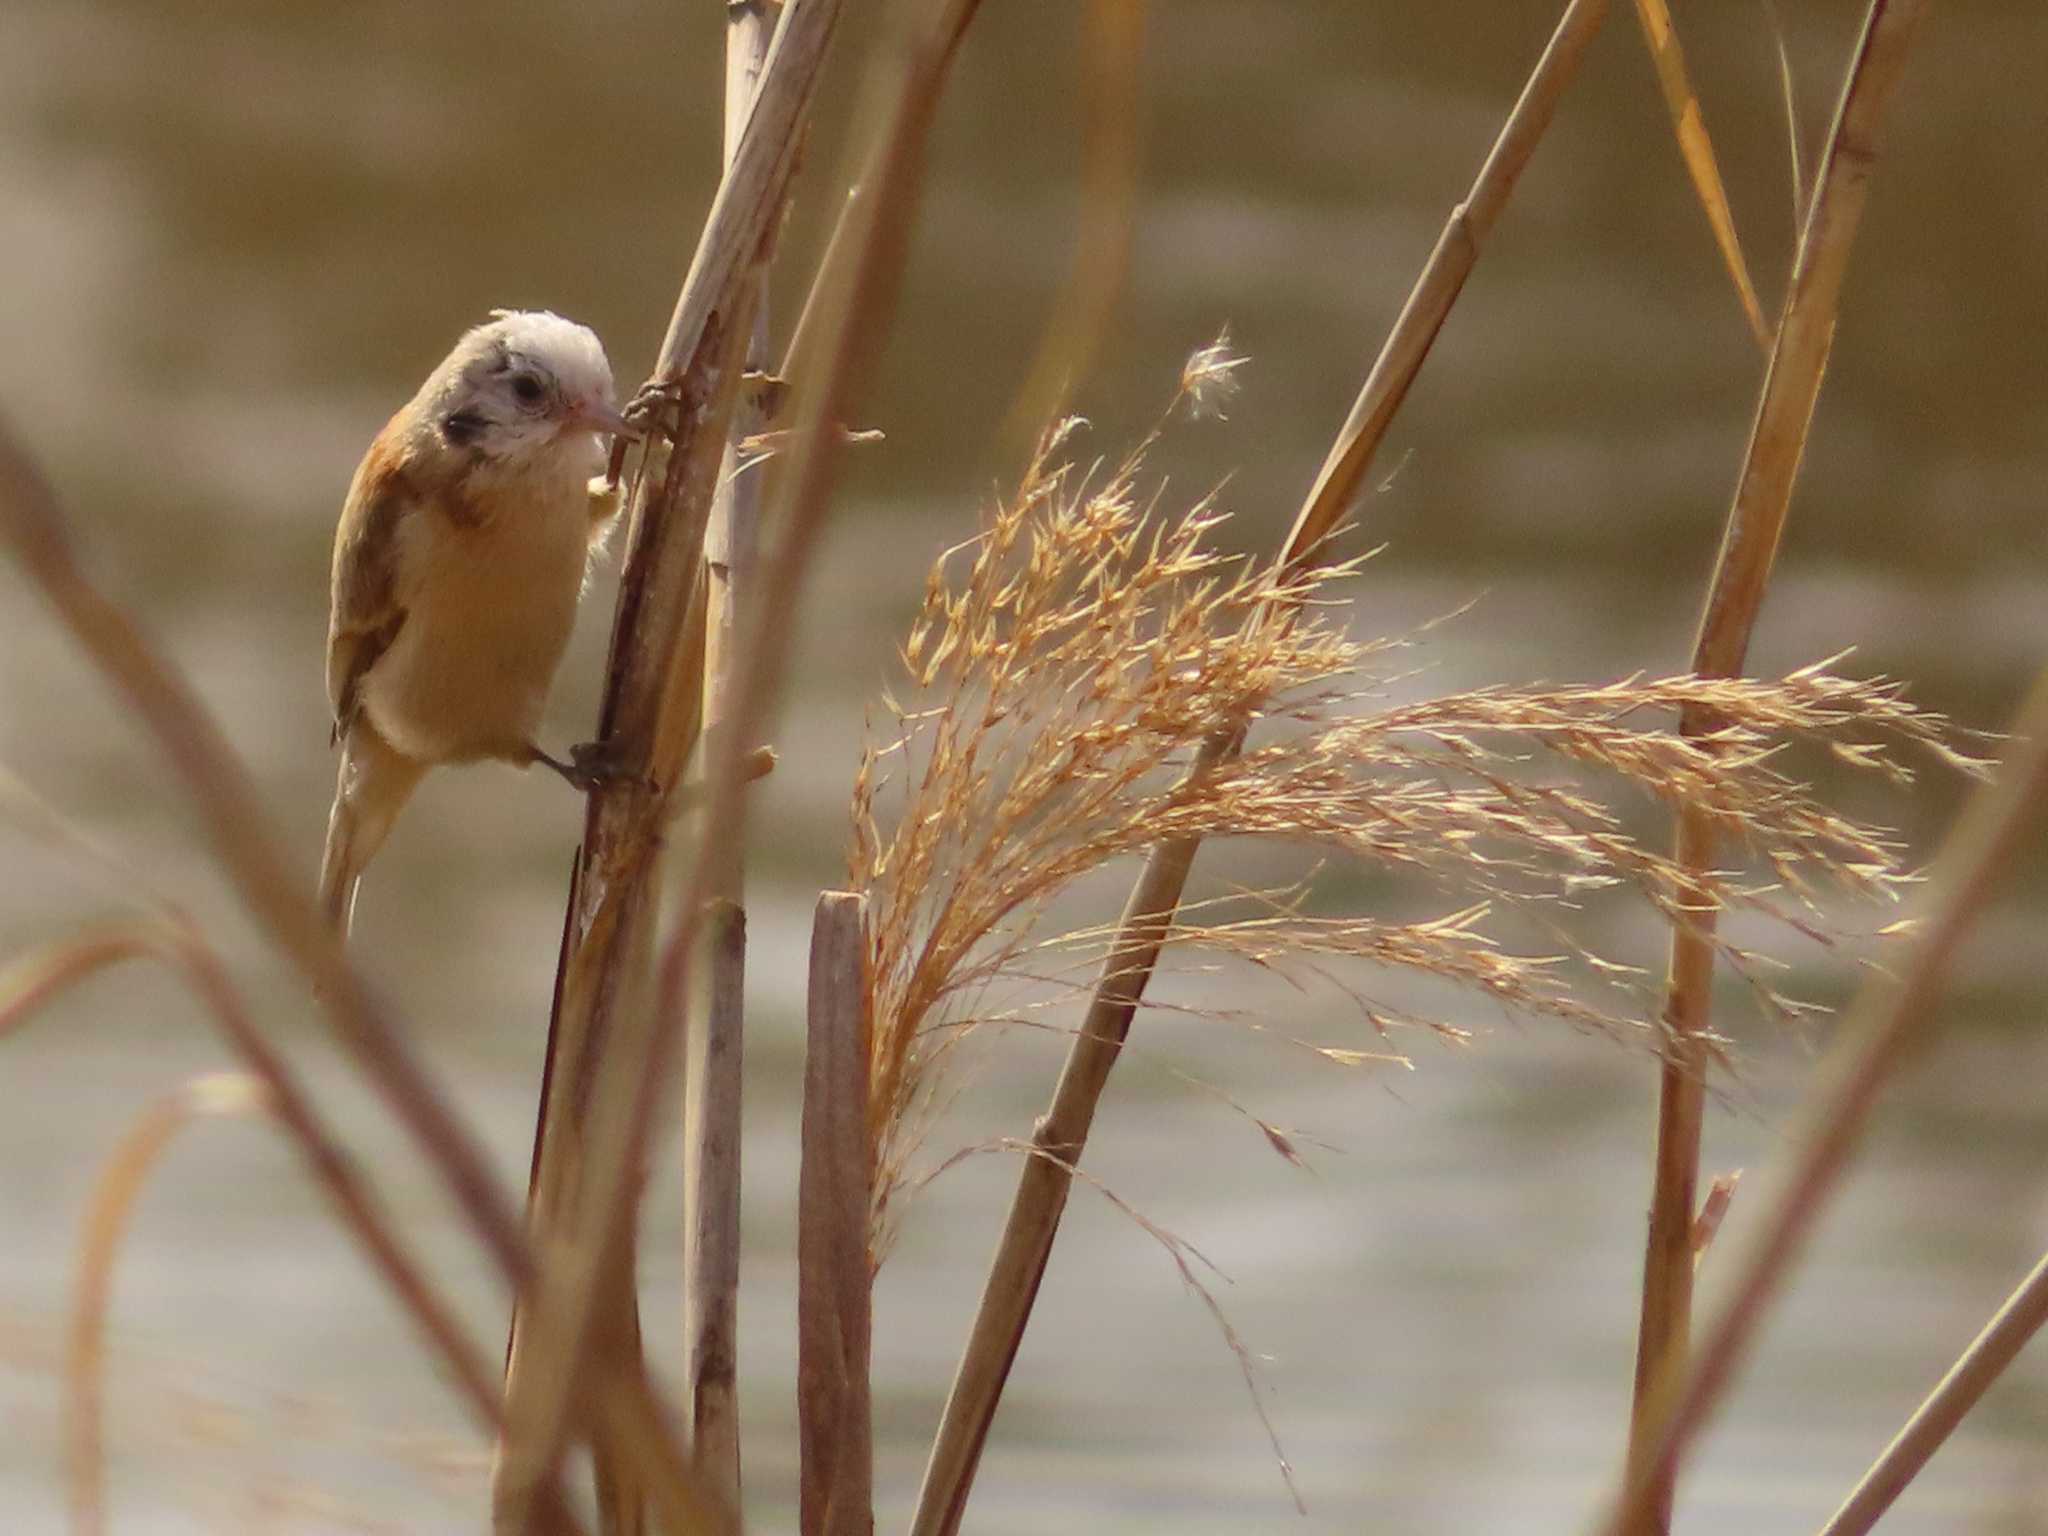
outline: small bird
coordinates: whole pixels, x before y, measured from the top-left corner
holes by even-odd
[[[578,748],[565,763],[540,750],[534,734],[568,639],[590,561],[618,507],[618,490],[593,474],[603,465],[600,435],[634,435],[616,407],[611,369],[594,332],[551,313],[494,311],[490,321],[469,331],[373,441],[353,478],[339,521],[334,549],[326,678],[340,765],[321,874],[321,900],[332,923],[346,937],[361,875],[429,767],[487,759],[550,767],[581,788],[603,776],[595,749]]]

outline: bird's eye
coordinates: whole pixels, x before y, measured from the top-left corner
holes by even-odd
[[[522,372],[514,375],[511,381],[511,388],[517,400],[524,405],[531,406],[539,404],[543,399],[546,392],[544,384],[538,376],[530,372]]]

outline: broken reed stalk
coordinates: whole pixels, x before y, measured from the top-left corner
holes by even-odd
[[[839,424],[852,417],[858,383],[867,375],[888,328],[921,178],[925,146],[943,82],[979,0],[941,0],[911,43],[880,100],[880,128],[856,197],[849,198],[798,326],[805,345],[792,348],[785,372],[799,381],[797,423],[787,450],[772,520],[779,537],[757,583],[742,592],[746,639],[735,649],[730,713],[705,743],[704,837],[657,970],[653,1011],[666,1016],[689,991],[691,959],[703,924],[713,913],[716,872],[743,840],[749,747],[763,731],[786,669],[792,614],[823,527],[841,444]],[[655,1036],[633,1114],[639,1138],[653,1118],[673,1036],[664,1032]]]
[[[805,388],[777,502],[778,540],[755,589],[740,592],[748,616],[730,692],[732,712],[704,745],[704,834],[656,970],[650,1006],[638,1011],[654,1021],[676,1018],[689,994],[692,957],[713,904],[717,873],[744,843],[745,787],[759,753],[747,746],[763,730],[780,689],[797,601],[824,524],[841,444],[840,423],[850,418],[858,383],[871,368],[893,312],[931,124],[945,76],[979,0],[940,0],[896,69],[888,66],[876,149],[866,163],[872,175],[832,253],[844,263],[821,271],[805,310],[815,318],[815,349],[798,355]],[[572,1213],[582,1230],[593,1236],[630,1231],[638,1189],[635,1179],[677,1043],[675,1029],[643,1028],[628,1038],[611,1022],[606,1051],[591,1070],[609,1073],[603,1115],[586,1115],[582,1191],[589,1199]],[[575,1362],[601,1278],[588,1252],[564,1251],[556,1312],[545,1321],[559,1372]],[[777,93],[778,68],[801,15],[815,27],[825,0],[788,0],[736,164],[742,166]],[[567,1403],[554,1403],[550,1439],[530,1435],[529,1447],[546,1444],[551,1462],[566,1424]],[[667,478],[673,489],[685,443],[704,441],[707,434],[690,435],[687,414]],[[621,635],[626,635],[626,591],[621,590]]]
[[[733,1509],[740,1508],[741,1470],[736,1377],[741,1201],[741,1116],[746,944],[743,854],[736,844],[720,871],[705,955],[707,984],[691,1003],[682,1080],[682,1151],[684,1384],[689,1447],[694,1464]],[[765,425],[756,393],[744,391],[734,410],[705,538],[704,650],[699,739],[708,739],[730,713],[739,597],[754,579],[761,477],[743,472],[739,444]],[[774,0],[716,0],[727,14],[723,155],[730,170],[752,108],[780,7]],[[744,359],[749,373],[767,366],[766,264],[754,272],[754,323]]]
[[[1838,1185],[1878,1097],[1908,1056],[1926,1046],[1950,963],[2017,853],[2031,848],[2048,796],[2048,670],[2043,670],[2012,728],[2015,748],[1995,780],[1975,795],[1933,867],[1934,911],[1895,980],[1873,977],[1848,1015],[1786,1144],[1799,1150],[1755,1236],[1730,1266],[1729,1299],[1704,1331],[1697,1353],[1655,1388],[1644,1431],[1632,1449],[1621,1497],[1597,1529],[1604,1536],[1624,1536],[1647,1527],[1660,1492],[1674,1481],[1677,1465],[1704,1427],[1748,1351],[1767,1310]]]
[[[84,574],[51,490],[6,430],[0,427],[0,535],[82,651],[135,712],[198,809],[216,857],[260,930],[308,983],[350,1059],[411,1135],[514,1295],[529,1285],[535,1272],[531,1249],[480,1145],[417,1063],[315,906],[312,883],[292,867],[261,808],[261,797],[238,756],[182,677],[147,642],[126,612]],[[666,1465],[652,1472],[666,1487],[683,1477],[682,1459],[656,1435],[644,1434],[636,1441]],[[609,1395],[623,1419],[642,1416],[645,1401],[629,1382]],[[559,1492],[550,1480],[547,1499],[559,1508]]]
[[[1031,1311],[1094,1113],[1179,904],[1198,845],[1192,838],[1155,845],[1134,886],[1047,1112],[1038,1124],[933,1446],[912,1528],[913,1536],[955,1536],[987,1436]],[[1333,445],[1287,539],[1281,560],[1291,574],[1308,569],[1350,505],[1387,430],[1593,37],[1608,13],[1607,0],[1570,0],[1465,200],[1452,213]],[[1231,726],[1209,737],[1196,755],[1189,777],[1203,775],[1239,750],[1243,729]]]
[[[867,1135],[870,1025],[866,977],[866,897],[854,893],[826,892],[817,900],[810,948],[798,1214],[797,1383],[800,1447],[800,1530],[803,1536],[869,1536],[873,1527],[873,1460],[870,1379],[872,1272],[869,1243],[872,1173]]]
[[[2048,1320],[2048,1256],[2044,1256],[1916,1411],[1818,1536],[1866,1536],[1967,1414]]]
[[[756,592],[742,595],[750,611],[732,693],[735,710],[706,752],[705,836],[679,902],[679,915],[656,970],[651,1017],[674,1018],[688,992],[691,962],[724,850],[742,842],[750,748],[773,707],[786,666],[792,612],[823,527],[841,444],[838,424],[850,418],[856,383],[869,371],[893,311],[932,119],[947,69],[978,0],[940,0],[882,94],[880,146],[870,159],[873,195],[850,204],[856,219],[843,241],[844,271],[820,274],[818,342],[800,358],[799,416],[777,500],[777,541]],[[587,1200],[573,1217],[590,1234],[629,1227],[637,1188],[631,1179],[654,1119],[676,1041],[673,1029],[640,1029],[627,1042],[608,1004],[599,1031],[579,1020],[574,1028],[585,1073],[605,1075],[604,1114],[583,1112],[587,1144],[579,1161]],[[561,1276],[553,1316],[542,1317],[558,1371],[579,1356],[598,1282],[594,1260],[572,1246],[558,1258]],[[733,174],[721,188],[721,207],[758,136],[775,131],[781,63],[801,20],[815,31],[821,16],[839,12],[835,0],[788,0]],[[535,1431],[525,1435],[532,1472],[553,1462],[566,1424],[567,1404],[542,1404]],[[687,410],[667,479],[673,489],[684,448],[696,439]],[[677,325],[688,332],[691,311],[709,318],[708,302],[693,301],[687,289]],[[629,587],[622,587],[619,635],[631,635]],[[796,49],[799,58],[824,41],[816,36]],[[592,824],[606,794],[593,796]],[[729,424],[730,406],[717,416],[722,429]],[[565,988],[565,1016],[577,989]]]
[[[1926,0],[1872,0],[1848,73],[1804,229],[1693,654],[1692,669],[1700,677],[1732,677],[1740,671],[1773,566],[1833,338],[1846,264],[1867,198],[1881,123],[1898,81]],[[1708,1053],[1704,1040],[1710,1013],[1715,915],[1705,904],[1693,923],[1674,927],[1663,1018],[1670,1035],[1661,1073],[1651,1209],[1646,1247],[1630,1435],[1632,1463],[1650,1427],[1650,1405],[1661,1377],[1681,1368],[1687,1347],[1693,1283],[1691,1236],[1695,1215]],[[1710,817],[1690,806],[1677,816],[1676,860],[1688,870],[1707,871],[1715,859],[1716,838]],[[1655,1491],[1642,1532],[1663,1532],[1669,1527],[1674,1490],[1668,1483]],[[1710,711],[1686,710],[1680,732],[1693,739],[1713,733],[1718,723]]]
[[[262,1113],[270,1107],[263,1082],[250,1074],[226,1073],[198,1077],[154,1102],[121,1139],[95,1185],[85,1223],[68,1345],[66,1455],[74,1536],[98,1536],[105,1530],[103,1421],[105,1332],[116,1258],[147,1175],[182,1129],[200,1119]]]
[[[701,611],[704,534],[738,395],[745,346],[752,333],[756,272],[773,246],[827,50],[843,10],[843,0],[789,0],[769,51],[754,107],[714,200],[659,355],[655,377],[672,395],[673,448],[662,485],[636,484],[597,737],[617,752],[626,777],[592,791],[571,902],[566,951],[548,1043],[547,1092],[539,1125],[530,1216],[544,1267],[530,1305],[515,1322],[493,1503],[497,1530],[522,1533],[530,1522],[533,1490],[558,1462],[576,1405],[595,1402],[607,1426],[613,1421],[608,1395],[586,1391],[600,1291],[617,1307],[630,1298],[632,1238],[648,1125],[636,1106],[659,1083],[663,1039],[677,1031],[681,1008],[651,1009],[645,985],[661,854],[676,792],[695,741],[701,676],[687,640]],[[704,1506],[689,1516],[730,1526],[738,1512]]]
[[[745,642],[735,649],[729,713],[704,743],[703,839],[680,899],[678,917],[658,964],[649,1012],[655,1020],[674,1017],[689,994],[692,958],[706,919],[713,914],[718,876],[744,843],[745,786],[759,753],[747,746],[762,732],[781,686],[795,607],[824,523],[841,445],[840,423],[850,418],[858,383],[870,369],[892,316],[930,129],[943,81],[979,0],[940,0],[880,98],[882,125],[859,199],[850,199],[804,311],[802,328],[815,342],[785,371],[803,376],[800,409],[777,502],[778,540],[756,586],[738,593],[746,607]],[[656,1113],[675,1043],[675,1031],[660,1028],[637,1037],[631,1072],[611,1079],[625,1113],[606,1115],[607,1142],[592,1160],[624,1174],[636,1168]],[[585,1180],[591,1206],[580,1214],[592,1233],[629,1229],[636,1188],[622,1175]],[[759,133],[781,54],[803,0],[789,0],[746,137]],[[571,1273],[564,1290],[587,1319],[596,1277]],[[555,1328],[568,1338],[573,1313]],[[608,1052],[620,1054],[616,1033]]]

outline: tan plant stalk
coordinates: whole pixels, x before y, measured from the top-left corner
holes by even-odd
[[[807,979],[807,1022],[798,1213],[797,1382],[800,1448],[800,1530],[804,1536],[869,1536],[873,1529],[873,1457],[870,1373],[872,1318],[868,1226],[871,1197],[867,1129],[869,1027],[864,896],[827,891],[816,905]]]
[[[1865,986],[1785,1143],[1799,1150],[1768,1204],[1760,1229],[1728,1268],[1728,1300],[1717,1309],[1681,1373],[1667,1378],[1652,1397],[1644,1432],[1633,1449],[1620,1498],[1595,1528],[1605,1536],[1626,1536],[1652,1519],[1657,1499],[1724,1395],[1803,1245],[1842,1179],[1876,1100],[1908,1057],[1925,1046],[1953,957],[2018,853],[2034,849],[2048,792],[2048,672],[2041,674],[2013,726],[2015,748],[1993,783],[1977,793],[1933,868],[1934,908],[1895,981],[1883,975]]]
[[[2048,1320],[2048,1257],[2043,1258],[1941,1380],[1822,1530],[1819,1536],[1866,1536],[1983,1395]]]
[[[0,429],[0,535],[86,655],[127,701],[198,808],[216,856],[260,929],[310,984],[343,1046],[422,1150],[514,1294],[530,1284],[535,1265],[511,1203],[491,1173],[481,1146],[444,1102],[334,939],[313,901],[311,883],[286,860],[246,769],[182,678],[148,645],[126,612],[83,574],[53,494],[8,433]],[[660,1463],[649,1474],[667,1490],[687,1487],[680,1457],[646,1421],[648,1400],[632,1380],[606,1395],[607,1412],[642,1425],[637,1442]]]
[[[685,1401],[692,1458],[732,1508],[739,1508],[741,1467],[736,1378],[741,1202],[740,1151],[746,933],[742,853],[736,845],[720,879],[705,955],[707,982],[691,1009],[683,1074],[683,1295]],[[706,534],[704,681],[700,741],[729,715],[740,594],[753,580],[758,539],[760,475],[742,473],[739,444],[766,426],[757,391],[745,391],[736,405]],[[775,0],[719,0],[727,21],[724,150],[728,169],[740,144],[780,9]],[[755,273],[754,325],[744,361],[750,373],[767,366],[766,265]]]
[[[1739,673],[1772,570],[1834,334],[1847,260],[1866,204],[1880,126],[1926,6],[1923,0],[1873,0],[1849,70],[1801,241],[1693,655],[1693,671],[1707,677],[1728,677]],[[1709,1026],[1713,914],[1674,926],[1664,1020],[1673,1037],[1661,1078],[1650,1222],[1647,1240],[1630,1438],[1633,1461],[1648,1427],[1648,1406],[1661,1375],[1678,1369],[1686,1353],[1693,1277],[1690,1237],[1695,1218],[1707,1055],[1700,1038]],[[1688,870],[1707,870],[1715,859],[1715,829],[1703,814],[1689,809],[1678,817],[1677,860]],[[1667,1531],[1674,1491],[1668,1484],[1655,1491],[1642,1532]],[[1681,722],[1686,735],[1703,736],[1716,728],[1711,709],[1695,708]]]
[[[665,941],[655,989],[658,1010],[687,994],[691,950],[710,912],[711,872],[744,835],[742,790],[749,775],[748,755],[739,745],[758,733],[773,705],[786,664],[789,614],[821,533],[842,433],[825,426],[843,417],[886,329],[916,197],[926,139],[944,77],[979,0],[943,0],[934,7],[887,90],[883,122],[858,195],[849,199],[800,322],[807,345],[792,349],[788,369],[802,380],[800,425],[792,435],[772,523],[781,535],[770,560],[764,563],[757,595],[748,601],[748,640],[736,650],[737,672],[731,691],[736,713],[718,740],[707,741],[706,843],[687,883],[675,928]],[[643,1124],[653,1116],[651,1084],[661,1077],[663,1040],[657,1040],[656,1068],[644,1081],[638,1115]]]
[[[1071,1183],[1066,1169],[1078,1161],[1099,1099],[1175,911],[1198,844],[1181,838],[1154,846],[1127,903],[1119,934],[1049,1107],[1034,1133],[1034,1144],[1047,1154],[1027,1159],[933,1447],[913,1524],[913,1536],[951,1536],[957,1532],[990,1424],[1032,1307]],[[1607,12],[1606,0],[1571,0],[1465,201],[1455,208],[1339,434],[1287,541],[1283,561],[1291,571],[1309,566],[1350,505],[1375,452],[1473,266],[1483,244]],[[1190,773],[1193,782],[1235,751],[1241,733],[1228,724],[1206,740]]]
[[[588,1362],[639,1351],[632,1318],[632,1223],[613,1219],[637,1197],[644,1140],[633,1110],[655,1037],[675,1031],[682,1010],[651,1011],[645,986],[657,876],[671,805],[696,737],[702,664],[690,654],[692,632],[702,635],[703,541],[736,402],[758,286],[753,278],[773,243],[825,56],[844,0],[789,0],[770,50],[754,110],[713,203],[659,355],[655,378],[673,397],[673,447],[662,484],[636,486],[597,736],[615,750],[627,777],[592,792],[572,895],[575,905],[549,1034],[546,1096],[538,1126],[531,1219],[545,1268],[533,1304],[517,1318],[507,1374],[505,1426],[493,1480],[494,1528],[510,1533],[528,1528],[534,1491],[559,1461]]]
[[[773,524],[779,535],[751,604],[723,741],[708,743],[703,842],[683,890],[676,927],[664,945],[651,996],[620,996],[617,985],[647,941],[646,874],[659,845],[659,821],[631,816],[608,842],[597,837],[608,803],[637,798],[630,788],[594,796],[585,863],[581,948],[572,958],[551,1051],[564,1069],[550,1091],[585,1122],[572,1158],[582,1196],[568,1211],[583,1237],[555,1248],[559,1285],[536,1313],[532,1332],[548,1345],[537,1379],[553,1386],[529,1393],[534,1420],[521,1434],[524,1469],[515,1494],[558,1455],[569,1409],[562,1390],[587,1338],[607,1252],[631,1223],[639,1169],[676,1044],[676,1030],[655,1025],[678,1017],[724,852],[742,839],[749,747],[765,725],[784,672],[792,611],[825,517],[846,408],[886,329],[914,203],[929,122],[971,0],[944,0],[888,83],[872,205],[848,240],[845,282],[833,281],[815,355],[800,359],[799,425],[787,456]],[[754,139],[791,126],[779,112],[795,88],[779,60],[805,60],[822,44],[821,19],[838,14],[836,0],[788,0],[732,175],[723,183],[706,243],[746,166]],[[730,423],[730,398],[710,410],[690,408],[686,374],[684,423],[667,476],[672,489],[714,421],[720,448]],[[631,555],[613,644],[620,674],[650,675],[637,622]],[[709,318],[715,306],[686,290],[671,337],[692,331],[691,315]],[[656,777],[681,762],[679,732],[657,735]],[[677,570],[672,557],[656,563],[675,596],[697,569]],[[506,1507],[505,1527],[516,1528],[523,1496]],[[708,375],[730,391],[734,365]],[[547,1197],[547,1140],[543,1136],[541,1195]],[[606,735],[623,713],[606,707]],[[718,268],[701,257],[692,274]],[[665,610],[685,617],[680,600]]]
[[[196,1119],[261,1113],[269,1107],[263,1083],[247,1074],[214,1074],[193,1079],[151,1105],[123,1137],[97,1182],[88,1213],[75,1286],[67,1365],[67,1455],[74,1536],[99,1536],[105,1529],[102,1412],[106,1320],[119,1247],[146,1177],[179,1132]]]

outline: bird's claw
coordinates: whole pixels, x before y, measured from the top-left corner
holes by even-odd
[[[667,413],[679,409],[683,402],[683,386],[680,380],[656,378],[643,383],[628,402],[622,413],[628,423],[648,433],[673,431],[662,419]]]
[[[555,758],[536,747],[532,748],[532,760],[552,769],[574,788],[586,794],[598,789],[624,786],[646,788],[654,787],[652,780],[632,770],[622,741],[603,740],[571,744],[567,762]]]

